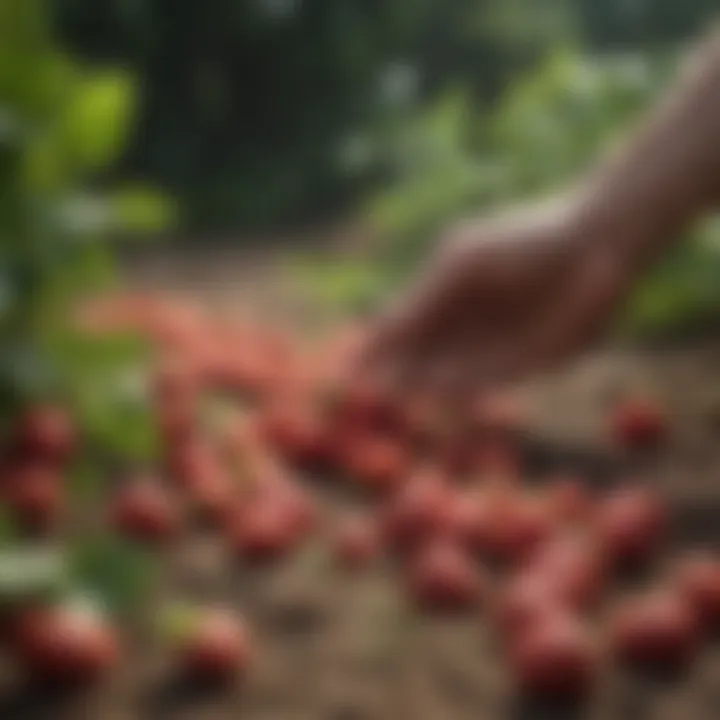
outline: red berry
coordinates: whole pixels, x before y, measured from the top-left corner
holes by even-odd
[[[615,654],[624,662],[643,667],[670,669],[682,669],[695,658],[699,643],[699,625],[697,615],[688,601],[678,592],[661,590],[633,599],[619,607],[612,619],[610,632],[611,644]]]
[[[219,610],[201,612],[198,617],[191,620],[189,625],[177,640],[175,650],[175,659],[180,672],[189,678],[206,682],[227,681],[247,669],[251,658],[250,642],[247,630],[243,622],[229,611]]]
[[[388,542],[395,548],[402,551],[412,549],[428,538],[447,529],[454,502],[453,493],[442,476],[432,471],[427,471],[410,478],[390,501],[383,513],[383,532]]]
[[[659,496],[646,489],[640,488],[624,488],[616,491],[607,497],[600,505],[597,512],[597,528],[600,542],[610,558],[619,566],[633,566],[647,561],[654,552],[658,550],[665,534],[668,522],[667,511]]]
[[[347,452],[346,461],[347,471],[364,486],[375,492],[386,493],[395,489],[404,480],[409,467],[409,460],[404,447],[396,440],[379,436],[360,436],[350,440]]]
[[[159,405],[172,405],[179,402],[192,403],[195,399],[199,389],[199,381],[197,367],[185,357],[174,356],[166,359],[156,370],[154,377],[154,398]]]
[[[97,680],[115,665],[119,654],[118,640],[115,631],[101,615],[87,609],[61,606],[27,611],[22,613],[16,624],[14,636],[14,648],[18,657],[31,675],[41,680],[64,683],[87,683]]]
[[[715,631],[720,629],[720,561],[711,556],[699,555],[686,558],[680,561],[676,569],[676,578],[679,590],[694,608],[703,624],[706,628]]]
[[[611,419],[611,434],[616,443],[623,447],[631,449],[645,449],[657,445],[665,439],[668,433],[668,421],[664,410],[656,403],[648,399],[637,398],[627,400],[614,409]]]
[[[71,417],[64,408],[52,406],[36,406],[28,409],[21,418],[15,432],[14,448],[23,455],[52,462],[65,462],[75,450],[77,439],[75,427]]]
[[[517,563],[529,557],[551,534],[550,518],[545,508],[535,498],[525,497],[515,492],[503,492],[487,495],[481,507],[482,515],[478,520],[479,534],[482,539],[484,553],[493,559],[509,563]]]
[[[341,565],[352,570],[366,567],[378,556],[380,551],[379,538],[376,526],[369,517],[362,515],[351,515],[342,519],[335,530],[333,541],[334,554]]]
[[[577,611],[593,605],[599,601],[605,586],[606,578],[606,563],[597,548],[573,536],[562,536],[551,541],[544,545],[530,559],[525,567],[524,572],[541,577],[552,586],[554,595],[561,601]]]
[[[568,608],[566,602],[562,600],[551,578],[533,572],[521,572],[509,580],[507,584],[501,589],[495,606],[496,616],[502,630],[511,637],[515,637],[543,618],[549,613],[558,612],[560,608]]]
[[[202,519],[215,523],[224,521],[233,505],[235,497],[235,486],[232,478],[219,453],[214,446],[196,437],[173,449],[170,459],[170,463],[173,474],[184,490],[192,507]]]
[[[302,537],[297,520],[289,504],[283,502],[260,498],[241,510],[229,526],[229,538],[231,546],[240,555],[252,561],[268,561],[280,559],[294,550]]]
[[[573,616],[564,612],[547,613],[524,632],[518,635],[511,650],[511,667],[516,683],[523,692],[536,696],[578,699],[592,690],[598,673],[599,659],[593,640],[585,626]]]
[[[487,517],[483,503],[484,499],[482,495],[475,491],[460,491],[453,497],[447,522],[449,535],[454,538],[473,553],[480,553],[485,551],[487,542],[485,522]]]
[[[549,512],[555,521],[565,525],[583,523],[590,519],[593,511],[593,500],[587,487],[578,479],[568,477],[554,480],[549,483],[546,488],[546,500]]]
[[[258,426],[259,436],[292,462],[309,463],[325,462],[328,458],[326,443],[325,430],[319,418],[308,408],[285,401],[265,410],[258,418]]]
[[[28,464],[11,471],[7,478],[5,494],[6,500],[16,519],[24,528],[34,532],[47,531],[58,520],[62,510],[65,492],[62,478],[56,469],[43,465]]]
[[[512,444],[495,439],[490,443],[482,443],[476,451],[475,465],[478,473],[481,478],[494,486],[508,486],[517,485],[521,477],[521,459],[517,449]]]
[[[282,475],[275,475],[274,479],[266,478],[266,485],[260,490],[260,494],[270,501],[283,506],[296,533],[301,536],[311,531],[316,527],[318,519],[318,510],[312,497],[298,482]]]
[[[156,420],[159,432],[164,442],[173,453],[174,448],[182,447],[185,443],[191,442],[196,429],[197,419],[197,411],[195,399],[191,397],[185,397],[180,395],[163,401],[156,410]]]
[[[179,530],[181,521],[179,509],[170,493],[157,482],[143,479],[126,485],[114,499],[111,509],[112,522],[117,530],[127,537],[153,543],[165,541],[176,535]]]
[[[486,582],[478,567],[460,545],[446,539],[441,538],[429,541],[412,560],[407,570],[407,582],[410,595],[421,607],[431,610],[454,611],[471,609],[481,602],[485,594]]]
[[[342,386],[336,385],[331,398],[326,398],[326,408],[333,422],[361,432],[368,431],[372,433],[395,435],[399,432],[405,430],[405,422],[402,407],[399,400],[391,390],[382,388],[370,380],[356,378],[344,378]]]

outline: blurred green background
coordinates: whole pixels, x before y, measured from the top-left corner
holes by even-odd
[[[57,35],[72,52],[92,64],[118,64],[131,70],[138,82],[137,122],[112,177],[162,185],[177,199],[183,213],[179,234],[193,243],[219,237],[238,243],[258,231],[294,228],[350,217],[379,237],[381,249],[365,264],[357,259],[330,267],[325,259],[304,264],[299,275],[323,302],[358,310],[377,305],[449,217],[550,189],[582,169],[671,80],[678,57],[711,21],[715,0],[308,0],[55,0],[53,17]],[[720,297],[713,227],[707,226],[699,243],[685,246],[639,293],[625,324],[634,330],[684,324],[715,313]]]
[[[557,132],[573,134],[573,146],[558,149],[579,159],[592,152],[601,132],[622,121],[628,103],[653,92],[657,78],[644,72],[646,64],[672,51],[701,30],[716,3],[709,0],[335,0],[55,0],[51,4],[58,36],[70,51],[91,63],[121,65],[131,69],[139,81],[138,120],[117,172],[161,183],[181,200],[188,230],[234,234],[238,228],[279,226],[336,215],[352,208],[359,195],[404,172],[420,148],[402,148],[395,153],[387,145],[390,126],[413,122],[434,109],[448,91],[460,88],[472,122],[487,123],[502,113],[514,113],[517,126],[490,145],[498,153],[528,154],[528,169],[507,180],[519,190],[565,170],[573,158],[549,156],[550,163],[537,178],[538,148],[552,128],[538,128],[563,88],[568,94],[556,114]],[[576,74],[545,64],[561,48],[571,48],[577,63]],[[446,134],[436,152],[451,155],[460,129],[449,124],[435,130]],[[531,98],[514,84],[529,73],[538,76]],[[469,137],[466,151],[480,151]]]
[[[371,251],[330,265],[326,258],[298,260],[296,276],[324,303],[351,310],[373,308],[410,270],[445,222],[459,215],[550,190],[582,170],[671,80],[681,55],[712,21],[713,0],[203,0],[0,0],[0,110],[4,163],[3,224],[48,245],[46,237],[63,236],[79,261],[61,264],[64,271],[112,264],[106,250],[86,238],[140,232],[151,236],[172,225],[172,238],[211,251],[213,241],[243,245],[341,221],[370,231],[375,238]],[[630,329],[665,328],[716,315],[720,302],[717,224],[707,223],[641,288],[625,323]],[[23,254],[24,270],[8,266],[9,284],[22,285],[31,274],[58,273],[43,250]],[[54,240],[51,251],[66,258],[68,251]]]

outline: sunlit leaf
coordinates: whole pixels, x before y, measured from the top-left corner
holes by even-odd
[[[129,131],[134,108],[134,87],[128,75],[118,72],[108,71],[86,75],[79,80],[65,110],[62,123],[63,139],[72,157],[82,169],[97,170],[116,160],[123,148]]]
[[[112,194],[110,201],[117,227],[123,230],[136,233],[149,234],[166,230],[173,225],[176,220],[177,208],[168,196],[151,187],[138,185],[121,188]]]

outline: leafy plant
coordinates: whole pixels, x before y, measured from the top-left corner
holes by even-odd
[[[107,238],[129,231],[155,231],[173,218],[172,205],[154,189],[140,186],[98,191],[102,171],[121,156],[135,110],[134,81],[125,71],[112,69],[90,69],[74,63],[54,44],[45,20],[43,3],[38,0],[0,0],[0,339],[0,394],[4,418],[11,416],[15,407],[36,393],[63,392],[74,374],[67,369],[72,365],[87,371],[94,362],[86,352],[76,352],[68,364],[60,351],[73,329],[70,321],[74,301],[112,281],[113,261]],[[96,181],[91,191],[87,181]]]
[[[154,233],[173,220],[174,207],[165,196],[148,186],[109,187],[103,172],[121,156],[136,110],[134,78],[121,69],[83,67],[61,51],[51,37],[42,0],[0,0],[0,424],[7,429],[19,409],[39,396],[57,398],[73,409],[86,444],[67,482],[75,508],[96,495],[91,489],[105,487],[109,459],[125,454],[131,458],[146,457],[153,452],[153,430],[145,404],[130,399],[122,382],[143,356],[137,341],[125,338],[98,339],[84,336],[74,321],[77,305],[115,280],[111,238]],[[111,598],[127,595],[128,578],[138,575],[137,563],[123,560],[128,554],[96,547],[94,568],[103,566],[110,580],[95,589]],[[80,527],[69,548],[69,554],[92,555]],[[3,537],[12,544],[13,529],[3,521]],[[91,572],[77,581],[96,586]]]

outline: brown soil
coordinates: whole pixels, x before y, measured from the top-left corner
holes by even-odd
[[[59,720],[79,718],[90,720],[216,720],[239,717],[254,720],[556,720],[575,717],[596,720],[709,720],[720,717],[720,650],[709,649],[690,677],[678,682],[639,680],[610,669],[594,702],[580,708],[544,707],[515,696],[508,682],[492,630],[482,615],[458,619],[432,619],[421,617],[405,604],[390,570],[382,566],[354,579],[333,569],[320,542],[313,543],[291,561],[263,571],[239,566],[215,538],[198,533],[170,552],[160,592],[229,602],[241,609],[253,630],[257,655],[249,674],[226,692],[207,694],[169,679],[161,657],[143,645],[141,632],[120,675],[94,696],[68,699],[50,697],[32,690],[9,690],[0,708],[1,720]],[[529,472],[536,477],[557,470],[579,470],[591,483],[606,484],[631,473],[645,473],[668,494],[676,518],[674,544],[702,543],[720,548],[720,343],[704,342],[692,347],[650,352],[611,350],[589,357],[572,368],[527,390],[535,397],[534,430],[526,445]],[[613,455],[603,440],[602,423],[606,406],[626,390],[647,390],[664,398],[674,420],[671,444],[649,459],[634,461]],[[331,488],[315,487],[329,507],[348,500]]]

